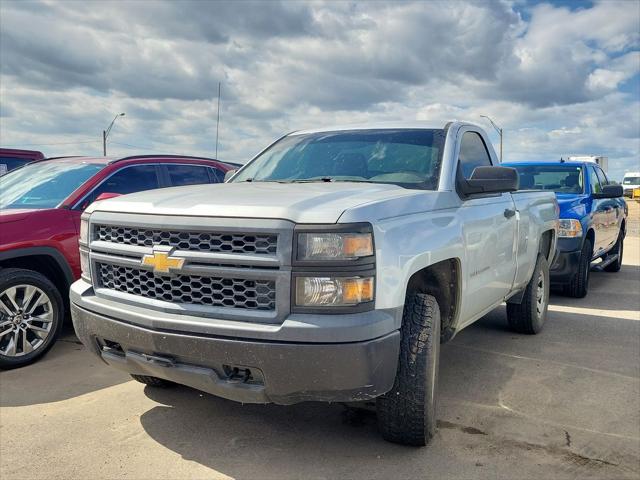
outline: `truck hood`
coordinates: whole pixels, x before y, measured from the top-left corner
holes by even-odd
[[[87,211],[97,211],[165,215],[284,219],[299,223],[335,223],[346,210],[362,205],[414,195],[422,191],[406,189],[395,185],[347,182],[325,183],[301,183],[247,182],[169,188],[132,194],[97,202],[91,205]]]
[[[579,194],[555,194],[560,208],[559,218],[579,218],[582,216],[586,215],[586,205],[589,199],[589,195]]]

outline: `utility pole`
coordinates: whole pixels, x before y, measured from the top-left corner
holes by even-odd
[[[219,134],[220,112],[220,108],[221,86],[221,82],[219,82],[218,85],[218,89],[217,110],[217,116],[216,133],[215,154],[215,158],[217,161],[218,157],[218,142]]]
[[[107,143],[107,139],[111,130],[112,129],[115,122],[118,117],[125,116],[125,113],[121,113],[116,115],[106,130],[103,130],[103,156],[107,156],[107,149],[106,147]]]
[[[480,115],[480,117],[485,118],[490,122],[494,129],[498,132],[500,139],[500,161],[502,164],[503,158],[503,129],[497,125],[496,124],[489,116],[485,115]]]

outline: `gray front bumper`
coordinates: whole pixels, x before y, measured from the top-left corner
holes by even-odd
[[[341,402],[368,400],[385,393],[391,389],[395,378],[399,351],[400,334],[398,330],[372,340],[344,343],[291,343],[230,338],[155,330],[127,323],[80,307],[72,301],[71,310],[75,331],[84,345],[108,364],[132,374],[149,375],[176,382],[225,398],[245,403],[264,403],[291,404],[304,401],[318,401]],[[251,379],[241,380],[229,373],[235,368],[251,372]]]

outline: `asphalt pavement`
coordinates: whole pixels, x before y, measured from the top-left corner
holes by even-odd
[[[0,479],[96,479],[119,478],[146,479],[194,479],[203,478],[270,479],[302,478],[405,479],[463,478],[484,479],[640,478],[640,239],[637,232],[638,204],[631,206],[635,226],[625,243],[624,267],[619,273],[594,273],[588,297],[578,300],[553,294],[545,331],[536,336],[516,335],[506,328],[504,307],[499,308],[443,346],[440,377],[439,432],[429,448],[410,448],[383,442],[377,431],[373,413],[348,411],[343,405],[308,403],[288,407],[237,404],[184,387],[162,390],[143,386],[88,354],[70,330],[42,361],[24,368],[0,373]]]

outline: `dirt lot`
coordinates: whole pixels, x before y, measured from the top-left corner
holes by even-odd
[[[639,204],[630,205],[634,222],[625,245],[625,266],[618,274],[594,273],[589,296],[581,301],[554,295],[545,331],[536,337],[516,335],[505,329],[504,309],[498,309],[442,347],[440,431],[430,448],[418,449],[388,444],[379,438],[372,414],[347,415],[341,405],[303,404],[291,407],[240,405],[181,387],[169,390],[146,388],[88,355],[70,331],[43,361],[26,368],[0,373],[0,475],[3,479],[138,478],[222,478],[257,479],[306,478],[502,478],[638,478],[640,474],[640,239],[638,235]]]

